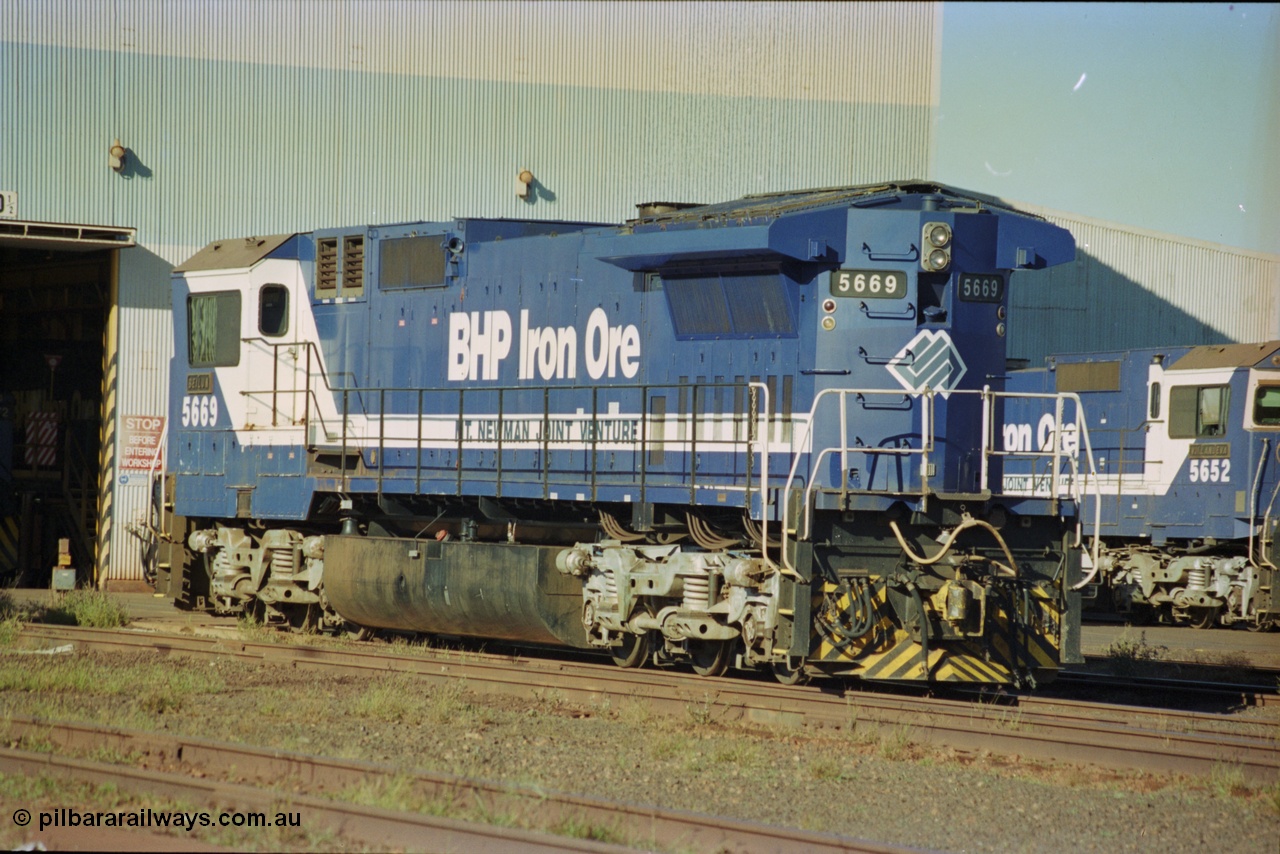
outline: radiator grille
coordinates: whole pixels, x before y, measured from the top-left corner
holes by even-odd
[[[337,288],[338,261],[337,238],[324,238],[317,241],[316,294],[317,299],[332,298],[336,296]]]
[[[364,259],[364,236],[348,236],[344,238],[343,257],[343,297],[356,297],[363,295],[364,281],[363,265]]]

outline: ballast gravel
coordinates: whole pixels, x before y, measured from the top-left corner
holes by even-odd
[[[51,666],[47,655],[0,659],[0,713],[108,723],[441,772],[838,834],[890,845],[949,852],[1159,851],[1163,854],[1211,851],[1276,853],[1280,848],[1280,786],[1250,787],[1229,767],[1207,778],[1116,772],[1081,766],[960,753],[942,746],[916,745],[909,729],[876,733],[811,731],[725,722],[712,699],[691,702],[683,715],[665,716],[650,712],[642,699],[594,706],[573,705],[551,692],[528,699],[475,694],[462,682],[433,688],[403,675],[334,677],[277,665],[77,653],[82,666],[107,672],[122,667],[160,667],[157,684],[183,687],[103,694],[90,684],[78,688],[22,690],[21,668]],[[1260,717],[1257,726],[1280,733],[1276,718]]]

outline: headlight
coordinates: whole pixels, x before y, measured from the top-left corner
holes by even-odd
[[[938,272],[946,269],[951,264],[952,231],[948,223],[934,222],[928,222],[923,225],[921,243],[924,248],[921,253],[921,268],[929,272]]]
[[[923,265],[927,271],[940,271],[945,269],[950,263],[950,254],[943,249],[933,249],[928,255]]]

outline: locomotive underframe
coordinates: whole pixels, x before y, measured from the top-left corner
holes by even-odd
[[[722,513],[704,517],[680,506],[655,506],[632,516],[651,522],[644,534],[632,531],[615,520],[630,508],[573,503],[522,503],[453,499],[430,502],[352,501],[326,495],[308,523],[282,529],[239,520],[189,520],[173,516],[165,539],[175,555],[163,580],[181,604],[225,614],[248,613],[269,624],[329,632],[377,629],[436,635],[480,637],[517,643],[601,649],[622,666],[685,663],[703,675],[718,675],[730,668],[771,670],[786,683],[820,673],[889,681],[953,681],[1028,684],[1050,681],[1060,664],[1079,660],[1079,638],[1067,613],[1073,608],[1067,557],[1071,532],[1055,517],[1011,514],[998,504],[934,500],[927,514],[897,503],[889,512],[815,511],[809,540],[790,542],[792,573],[783,568],[776,542],[762,551],[750,521]]]
[[[1253,630],[1270,630],[1280,621],[1280,599],[1276,595],[1280,572],[1275,567],[1276,554],[1268,561],[1251,560],[1241,543],[1209,541],[1168,541],[1160,546],[1104,541],[1099,564],[1099,583],[1087,594],[1097,605],[1123,615],[1137,623],[1157,621],[1203,628],[1241,624]]]

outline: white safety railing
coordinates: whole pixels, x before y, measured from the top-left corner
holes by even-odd
[[[1089,489],[1094,500],[1094,529],[1091,556],[1095,572],[1098,564],[1100,545],[1098,534],[1101,508],[1099,484],[1091,443],[1080,400],[1075,393],[1034,393],[999,392],[986,387],[979,389],[953,390],[947,396],[978,395],[982,397],[982,437],[980,485],[989,495],[1003,491],[990,489],[990,460],[992,456],[1051,457],[1050,499],[1056,501],[1062,497],[1061,471],[1065,462],[1071,473],[1066,494],[1083,510]],[[934,429],[937,392],[927,388],[918,396],[920,424],[917,447],[874,447],[849,445],[848,400],[851,395],[863,403],[870,396],[903,396],[901,391],[881,389],[825,389],[815,397],[802,433],[799,437],[782,494],[781,530],[783,570],[795,575],[788,548],[791,534],[802,540],[811,535],[813,494],[817,486],[817,477],[806,477],[796,527],[790,527],[792,499],[802,457],[810,458],[809,472],[817,473],[830,455],[839,453],[841,461],[840,494],[843,507],[848,491],[849,455],[919,456],[919,491],[910,493],[924,497],[929,496],[930,458],[936,447]],[[1052,448],[1008,452],[997,448],[995,442],[995,409],[997,401],[1006,398],[1055,400]],[[828,409],[833,403],[838,406],[839,444],[806,453],[820,410]],[[1064,444],[1064,405],[1068,400],[1075,404],[1075,427],[1085,453],[1086,473],[1081,478],[1077,452],[1069,453]],[[1077,517],[1075,547],[1083,543],[1082,522]],[[1076,585],[1077,589],[1091,580],[1087,578]]]
[[[1071,470],[1067,495],[1083,510],[1086,497],[1092,497],[1094,518],[1092,540],[1090,548],[1091,568],[1089,574],[1072,587],[1079,590],[1090,583],[1098,571],[1100,554],[1100,523],[1101,501],[1100,482],[1082,402],[1076,392],[1045,393],[1019,392],[998,392],[984,386],[981,392],[983,399],[983,427],[984,443],[982,463],[982,481],[986,483],[990,458],[994,456],[1033,458],[1052,456],[1049,495],[1055,502],[1062,494],[1061,477],[1062,461],[1067,460]],[[995,449],[995,403],[1001,399],[1055,400],[1054,426],[1049,449],[1008,451]],[[1074,427],[1080,442],[1074,454],[1065,449],[1064,405],[1068,400],[1075,405]],[[1077,515],[1075,546],[1080,547],[1083,542],[1083,519]],[[1078,457],[1081,448],[1085,451],[1086,472],[1081,479]],[[1033,470],[1032,491],[1033,496],[1035,479]]]

